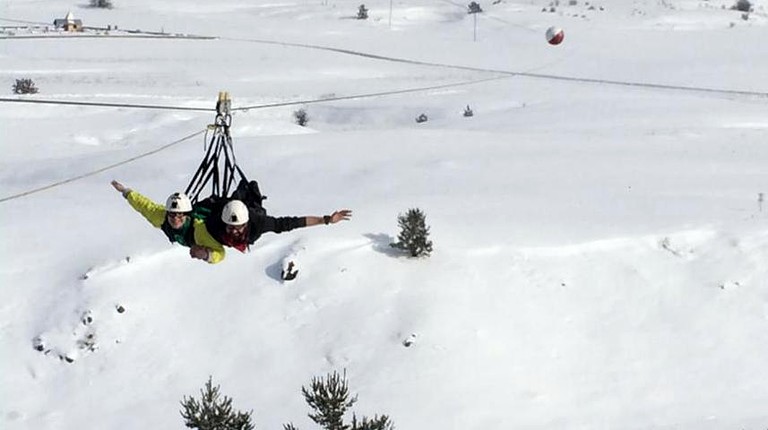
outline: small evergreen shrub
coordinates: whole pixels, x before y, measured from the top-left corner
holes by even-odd
[[[180,412],[187,428],[202,430],[254,430],[255,426],[251,422],[252,411],[247,413],[233,410],[232,405],[232,399],[226,396],[221,396],[219,386],[213,387],[211,376],[202,390],[200,400],[185,396],[181,402],[183,408]]]
[[[113,5],[111,0],[90,0],[90,6],[95,8],[112,9]]]
[[[429,235],[429,228],[426,224],[426,218],[424,212],[417,208],[411,208],[404,214],[398,215],[398,224],[401,229],[396,242],[389,245],[395,248],[407,251],[411,257],[429,256],[432,251],[432,242],[428,239]]]
[[[415,121],[418,123],[428,122],[428,118],[426,114],[423,113],[418,116],[417,116]]]
[[[309,118],[307,113],[305,109],[302,108],[294,112],[293,116],[294,114],[295,123],[303,127],[304,126],[309,122]]]
[[[482,9],[481,7],[477,2],[473,1],[468,4],[468,14],[480,13],[484,11]]]
[[[734,6],[733,5],[731,9],[743,12],[751,12],[752,10],[752,5],[750,1],[748,0],[737,0]]]
[[[15,83],[12,87],[13,94],[35,94],[39,91],[34,82],[31,79],[26,78],[22,79],[17,79]]]
[[[307,403],[313,411],[307,415],[317,424],[326,430],[394,430],[394,426],[387,415],[377,416],[372,419],[364,417],[360,421],[353,412],[351,423],[344,423],[344,417],[357,400],[357,396],[350,396],[346,374],[340,376],[336,371],[323,378],[313,378],[309,388],[302,386],[302,393]],[[291,422],[283,426],[284,430],[298,430]]]
[[[467,105],[463,113],[463,116],[466,117],[471,117],[474,115],[473,110],[469,107],[471,106]]]
[[[368,10],[363,3],[359,7],[357,17],[357,19],[367,19],[368,17]]]

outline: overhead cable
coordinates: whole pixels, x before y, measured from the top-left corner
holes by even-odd
[[[206,129],[204,129],[153,150],[141,154],[122,161],[98,169],[93,171],[69,178],[47,185],[5,197],[0,198],[0,203],[8,201],[57,187],[87,177],[95,175],[114,168],[154,154],[169,148],[180,143],[202,134],[206,132]]]

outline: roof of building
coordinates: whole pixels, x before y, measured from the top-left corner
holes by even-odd
[[[54,21],[54,25],[68,25],[66,24],[82,25],[82,21],[79,19],[74,19],[74,14],[70,11],[69,10],[64,19],[55,19]]]

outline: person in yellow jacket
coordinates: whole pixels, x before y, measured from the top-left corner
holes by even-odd
[[[155,227],[160,228],[169,240],[190,248],[190,257],[214,264],[223,260],[225,256],[225,251],[222,245],[209,234],[202,219],[195,218],[192,214],[193,209],[189,199],[184,193],[174,193],[168,198],[165,206],[154,202],[150,199],[114,180],[110,184],[123,195],[131,206],[143,216]]]

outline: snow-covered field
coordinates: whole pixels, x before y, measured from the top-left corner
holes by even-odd
[[[221,265],[209,265],[192,259],[137,214],[108,183],[115,178],[159,202],[187,185],[204,154],[202,136],[144,155],[207,127],[214,112],[0,102],[0,258],[0,429],[183,429],[179,400],[198,391],[210,375],[243,411],[253,409],[257,429],[275,429],[292,420],[299,428],[313,428],[300,389],[314,376],[346,370],[352,391],[358,394],[357,415],[389,414],[398,429],[764,429],[768,427],[768,207],[761,201],[768,188],[768,1],[753,0],[754,11],[745,21],[728,0],[627,0],[562,2],[551,14],[549,0],[482,2],[476,30],[464,3],[432,0],[394,1],[368,3],[369,20],[353,20],[360,2],[345,0],[306,2],[114,0],[114,10],[100,10],[61,0],[5,0],[0,3],[0,26],[51,22],[71,11],[88,26],[208,36],[210,40],[111,37],[0,38],[1,98],[213,108],[218,91],[230,91],[234,107],[254,106],[234,114],[232,133],[239,164],[269,197],[265,206],[274,215],[322,215],[344,207],[354,210],[352,221],[262,237],[247,255],[230,249]],[[413,206],[425,211],[435,249],[427,259],[406,259],[388,247],[398,233],[397,216]],[[297,280],[280,282],[280,262],[294,252],[302,265]],[[19,78],[33,78],[41,93],[14,97],[10,87]],[[543,32],[554,24],[567,34],[562,46],[548,46]],[[310,117],[307,128],[294,124],[292,113],[303,107]],[[83,175],[80,179],[26,195],[22,193]],[[414,333],[416,342],[407,349],[402,342]],[[461,116],[468,104],[475,117]],[[424,112],[430,121],[414,122]]]

